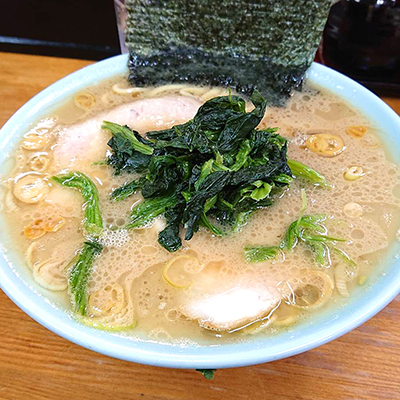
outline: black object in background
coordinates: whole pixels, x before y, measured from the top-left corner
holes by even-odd
[[[373,90],[383,93],[391,93],[400,94],[400,0],[342,0],[332,6],[326,27],[323,36],[323,43],[319,53],[320,60],[325,64],[354,78]]]
[[[1,11],[0,16],[0,51],[24,53],[98,60],[109,57],[120,53],[114,5],[112,0],[0,0]]]
[[[289,97],[292,90],[301,86],[306,69],[311,65],[318,47],[331,4],[330,0],[182,0],[126,0],[127,19],[126,24],[126,44],[130,52],[129,65],[130,71],[129,80],[134,86],[157,85],[171,83],[192,83],[196,84],[229,87],[248,96],[256,89],[272,104],[281,104]]]

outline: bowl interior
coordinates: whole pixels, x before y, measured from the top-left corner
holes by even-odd
[[[400,291],[400,275],[399,262],[396,256],[400,249],[399,242],[394,245],[383,262],[385,267],[383,274],[376,278],[374,283],[364,288],[359,288],[349,302],[339,309],[330,309],[297,326],[293,331],[288,331],[272,337],[257,337],[241,343],[207,346],[180,346],[141,340],[135,340],[86,327],[76,322],[62,309],[47,299],[48,293],[34,282],[29,271],[24,265],[24,257],[15,250],[5,227],[0,232],[0,285],[7,295],[21,308],[33,318],[49,329],[71,341],[88,348],[117,358],[152,365],[180,368],[218,368],[242,366],[270,361],[300,353],[327,342],[351,330],[367,320],[389,303]],[[0,173],[5,174],[10,166],[7,158],[29,126],[58,106],[66,99],[76,92],[114,75],[127,73],[127,55],[122,55],[92,65],[70,75],[41,92],[20,109],[0,131]],[[308,71],[307,78],[311,83],[327,89],[344,98],[352,105],[368,116],[385,134],[385,141],[395,162],[400,161],[400,118],[378,98],[366,89],[348,78],[326,67],[314,63]],[[0,225],[5,226],[0,214]]]

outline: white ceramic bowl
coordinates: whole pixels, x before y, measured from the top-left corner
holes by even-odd
[[[394,256],[400,249],[399,245],[395,244],[385,260],[385,273],[378,277],[374,283],[366,288],[358,289],[348,304],[339,309],[329,310],[303,324],[298,325],[292,332],[284,332],[276,336],[253,338],[244,343],[210,346],[191,346],[183,347],[146,341],[136,341],[110,333],[93,329],[82,325],[73,320],[66,312],[58,308],[44,296],[46,292],[36,284],[25,266],[22,255],[17,253],[13,246],[0,215],[0,269],[0,284],[5,293],[23,310],[34,319],[52,331],[73,342],[92,350],[117,358],[140,363],[159,366],[181,368],[219,368],[234,367],[267,362],[294,355],[331,341],[355,328],[373,316],[390,302],[400,291],[400,273],[399,262]],[[127,74],[127,55],[122,55],[91,65],[68,76],[41,92],[21,108],[4,126],[0,132],[0,174],[7,171],[7,155],[12,152],[29,125],[43,117],[75,93],[100,81],[118,74]],[[384,131],[386,143],[396,161],[400,161],[400,118],[391,109],[372,93],[352,80],[326,67],[314,63],[307,73],[307,80],[329,90],[342,97],[371,118]]]

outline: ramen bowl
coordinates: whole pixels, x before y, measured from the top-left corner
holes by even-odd
[[[207,369],[235,367],[263,363],[295,355],[326,343],[352,330],[372,317],[390,302],[400,291],[400,270],[397,256],[400,246],[396,241],[391,247],[383,261],[382,273],[374,277],[367,286],[357,288],[350,299],[342,307],[330,308],[297,325],[292,329],[275,335],[251,337],[240,342],[217,345],[205,345],[161,343],[142,339],[134,339],[113,333],[98,330],[82,325],[60,306],[48,299],[46,291],[37,285],[25,265],[24,257],[16,251],[4,221],[0,215],[0,285],[4,292],[24,311],[42,325],[68,340],[87,348],[109,356],[129,361],[151,365],[178,368],[198,368]],[[42,91],[27,103],[5,124],[0,133],[0,173],[4,175],[10,170],[8,156],[14,149],[29,126],[62,104],[75,93],[106,79],[127,73],[127,55],[121,55],[89,66],[66,77]],[[392,158],[397,164],[400,159],[400,117],[375,95],[357,83],[341,74],[315,62],[308,71],[306,79],[312,84],[325,89],[340,97],[369,117],[385,134],[385,142]]]

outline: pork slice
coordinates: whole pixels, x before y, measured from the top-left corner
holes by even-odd
[[[174,125],[186,122],[194,117],[201,103],[194,98],[181,96],[166,96],[164,97],[137,100],[131,103],[125,104],[104,112],[83,122],[61,128],[58,141],[54,149],[54,158],[56,165],[60,170],[66,168],[84,170],[94,162],[104,159],[108,148],[107,143],[110,137],[109,133],[101,130],[102,121],[106,120],[123,125],[127,125],[132,129],[142,133],[152,130],[167,129]]]
[[[277,286],[277,282],[272,278],[268,281],[258,282],[253,279],[240,278],[230,279],[225,278],[215,269],[207,268],[195,277],[193,286],[182,294],[180,300],[182,305],[180,311],[189,319],[197,320],[200,326],[209,329],[219,331],[230,331],[244,326],[258,319],[268,315],[281,302],[281,296]]]

